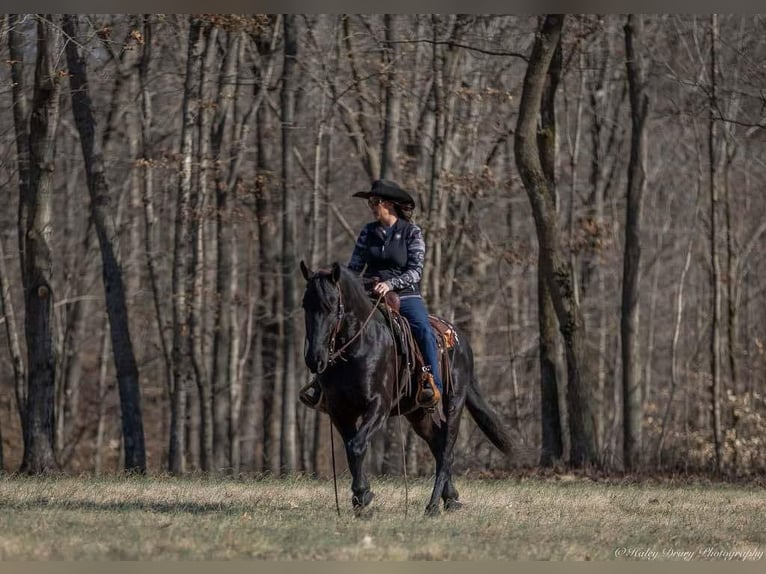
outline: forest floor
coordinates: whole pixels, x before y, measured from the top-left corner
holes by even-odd
[[[254,559],[277,560],[521,560],[766,560],[766,495],[761,485],[724,484],[610,483],[575,477],[544,478],[456,478],[456,484],[465,507],[430,519],[422,515],[432,482],[422,478],[410,479],[406,490],[403,479],[373,479],[372,486],[376,493],[371,518],[355,518],[351,511],[348,475],[338,479],[341,516],[337,517],[332,480],[294,479],[221,479],[153,477],[123,478],[35,478],[0,476],[0,560],[207,560]]]

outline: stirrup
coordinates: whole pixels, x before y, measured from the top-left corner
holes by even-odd
[[[433,375],[427,367],[424,367],[422,373],[418,390],[416,396],[416,401],[419,406],[426,409],[434,409],[441,399],[441,394],[438,388],[436,387]]]
[[[322,389],[315,379],[313,379],[299,391],[299,399],[302,403],[310,408],[326,413],[328,412],[325,398]]]

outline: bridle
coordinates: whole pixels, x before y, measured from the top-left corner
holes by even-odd
[[[336,321],[331,333],[328,347],[329,355],[327,365],[317,373],[322,373],[326,368],[335,364],[339,359],[344,360],[342,353],[354,342],[359,338],[366,327],[369,323],[376,310],[379,303],[384,296],[383,294],[379,295],[367,317],[355,334],[338,349],[335,349],[336,341],[345,313],[345,309],[342,292],[339,282],[336,286],[338,297],[338,304],[336,312]]]
[[[338,297],[338,304],[336,312],[336,322],[332,330],[329,342],[329,353],[328,366],[333,364],[340,356],[342,350],[346,348],[348,342],[339,350],[335,352],[336,339],[340,331],[341,326],[345,313],[345,309],[342,292],[339,285],[336,286]]]

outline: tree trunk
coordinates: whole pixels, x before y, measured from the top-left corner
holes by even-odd
[[[557,365],[559,354],[559,345],[555,312],[548,287],[542,269],[541,262],[538,258],[538,313],[540,373],[542,442],[540,462],[541,466],[551,466],[563,457],[563,444],[557,374]]]
[[[581,258],[580,285],[579,294],[583,301],[589,300],[601,303],[608,300],[606,281],[608,272],[602,262],[606,231],[604,213],[604,201],[614,168],[615,160],[609,161],[610,151],[615,149],[615,141],[621,121],[618,117],[628,89],[621,90],[619,99],[613,97],[614,90],[608,87],[612,84],[606,74],[611,68],[610,55],[614,50],[612,43],[612,34],[606,33],[601,35],[600,45],[595,56],[586,59],[585,67],[596,70],[596,80],[588,82],[589,101],[592,114],[590,137],[591,146],[589,179],[590,191],[587,201],[587,221],[592,231],[587,236],[587,241]],[[598,303],[593,310],[595,329],[589,331],[597,337],[595,389],[596,431],[597,441],[603,454],[607,444],[605,433],[608,421],[606,405],[610,403],[613,389],[607,389],[608,337],[608,320],[613,311]],[[616,105],[609,105],[616,100]]]
[[[557,364],[560,354],[560,342],[557,333],[557,323],[550,292],[543,273],[542,251],[538,255],[538,312],[541,408],[541,452],[540,465],[549,467],[562,458],[563,450],[561,420],[559,409],[559,396],[557,374]],[[551,203],[556,206],[556,181],[557,131],[555,101],[556,94],[561,75],[562,57],[562,47],[559,39],[547,75],[540,108],[541,129],[538,135],[538,144],[540,148],[540,161],[548,183]]]
[[[96,476],[102,475],[103,465],[102,452],[105,434],[107,403],[108,385],[107,381],[108,359],[110,351],[109,346],[110,335],[109,334],[109,324],[108,317],[105,317],[103,323],[103,334],[101,338],[101,350],[99,364],[98,391],[98,412],[94,458],[94,472]]]
[[[369,124],[368,118],[373,116],[366,103],[374,100],[366,89],[367,83],[359,71],[356,58],[358,50],[353,44],[354,35],[351,29],[351,17],[344,14],[341,18],[343,32],[342,37],[353,80],[353,88],[357,95],[355,102],[356,106],[353,110],[345,106],[341,106],[343,120],[346,125],[349,136],[354,142],[366,172],[371,180],[378,179],[381,172],[380,157],[378,152],[380,148],[374,144],[375,137]],[[332,82],[333,98],[338,100],[337,86]]]
[[[74,436],[73,431],[82,427],[82,420],[79,416],[79,401],[83,364],[82,346],[90,327],[87,323],[92,312],[93,302],[88,298],[75,297],[74,301],[65,308],[60,316],[60,324],[64,324],[64,333],[60,336],[59,361],[57,372],[57,383],[55,444],[57,459],[62,467],[66,465],[75,443],[67,442],[67,438]],[[64,289],[72,293],[79,293],[95,283],[91,262],[98,249],[98,240],[93,228],[93,217],[87,216],[87,228],[80,244],[82,252],[74,248],[67,249],[74,254],[69,265]],[[69,169],[66,194],[67,200],[67,221],[64,232],[68,238],[76,237],[77,224],[83,220],[75,218],[82,210],[79,169]],[[77,146],[73,140],[70,146]]]
[[[678,345],[681,331],[683,312],[685,303],[684,294],[685,282],[686,276],[690,266],[693,248],[693,241],[689,241],[684,264],[678,283],[678,287],[676,297],[676,305],[674,327],[671,342],[670,363],[671,361],[671,377],[669,394],[662,419],[656,453],[657,464],[660,469],[662,468],[662,462],[663,450],[667,427],[672,407],[679,381],[678,370]]]
[[[643,405],[641,371],[639,328],[639,301],[641,270],[641,229],[645,183],[646,139],[645,127],[649,103],[645,88],[643,54],[643,16],[630,14],[625,27],[626,64],[631,108],[631,149],[628,176],[623,274],[621,321],[623,408],[623,460],[626,470],[635,471],[641,467]]]
[[[443,80],[444,57],[441,53],[438,38],[438,15],[432,13],[432,71],[433,75],[432,92],[434,115],[433,128],[431,136],[432,141],[428,199],[427,206],[427,219],[430,224],[425,231],[430,250],[429,263],[423,270],[422,284],[424,297],[428,298],[434,309],[440,309],[441,281],[442,276],[441,261],[441,242],[442,220],[441,216],[442,196],[441,181],[444,152],[444,144],[445,100]]]
[[[31,202],[29,196],[30,159],[29,110],[26,94],[26,83],[24,79],[24,51],[23,36],[18,29],[19,24],[18,15],[8,14],[8,38],[12,87],[12,102],[17,158],[19,201],[17,217],[17,238],[20,260],[22,286],[26,289],[25,259],[26,255],[26,236],[28,221],[28,212]],[[18,359],[14,359],[15,391],[22,432],[26,433],[26,419],[27,375],[20,345]],[[10,313],[9,307],[5,307],[7,313]]]
[[[26,368],[20,345],[12,294],[10,288],[4,247],[2,237],[0,237],[0,315],[4,321],[13,371],[14,383],[14,388],[18,411],[21,415],[25,411],[26,398],[25,394]]]
[[[162,295],[165,290],[160,283],[158,255],[160,250],[157,234],[157,218],[154,207],[154,190],[153,167],[154,161],[152,147],[151,129],[153,118],[151,95],[149,88],[149,67],[152,56],[153,31],[151,17],[147,14],[143,19],[143,48],[139,65],[141,116],[141,157],[139,164],[143,171],[143,187],[142,194],[144,229],[144,247],[149,281],[160,346],[162,352],[165,383],[164,389],[168,397],[172,396],[173,380],[171,345],[167,335],[167,324]],[[168,427],[167,415],[163,413],[163,429]]]
[[[737,284],[736,273],[738,262],[734,244],[734,230],[732,210],[732,203],[730,179],[731,165],[735,151],[729,148],[728,134],[724,150],[726,157],[723,176],[724,184],[725,221],[727,258],[726,284],[727,294],[727,352],[732,392],[737,396],[740,392],[738,365],[739,331],[738,297],[739,289]]]
[[[109,319],[113,353],[120,396],[122,429],[125,454],[125,471],[142,473],[146,472],[146,458],[139,386],[139,375],[131,339],[117,228],[110,208],[112,199],[106,177],[101,137],[96,132],[96,122],[89,93],[86,59],[79,53],[77,42],[69,41],[66,46],[73,112],[80,138],[90,196],[91,217],[95,225],[102,257],[102,273],[107,312]],[[64,31],[72,38],[78,38],[76,16],[64,15]]]
[[[281,278],[279,272],[279,220],[276,209],[277,201],[275,197],[273,175],[266,136],[273,129],[268,120],[265,110],[260,109],[257,114],[257,167],[259,176],[256,182],[256,194],[255,203],[259,242],[259,258],[261,262],[261,276],[257,312],[259,316],[264,318],[261,324],[261,371],[255,375],[260,378],[262,401],[262,429],[255,434],[263,436],[263,442],[260,448],[263,457],[261,461],[256,460],[256,464],[275,474],[279,473],[280,439],[280,422],[282,377],[279,368],[282,350],[280,345],[278,317],[281,311],[279,302],[281,298]]]
[[[26,252],[26,234],[28,226],[29,209],[32,204],[30,196],[30,126],[29,107],[26,95],[26,83],[24,77],[24,38],[19,29],[20,23],[17,14],[9,14],[8,31],[8,39],[11,71],[13,112],[19,179],[18,238],[21,267],[22,284],[26,289],[26,272],[25,268]],[[22,415],[22,427],[26,416]]]
[[[239,34],[232,31],[228,35],[227,48],[219,83],[216,110],[216,116],[213,126],[212,149],[216,174],[216,221],[217,245],[216,278],[216,325],[213,342],[213,370],[212,374],[213,388],[214,429],[213,436],[214,469],[218,470],[228,465],[230,420],[231,415],[229,402],[231,381],[234,374],[229,371],[229,348],[231,344],[232,308],[232,272],[231,213],[230,196],[234,190],[230,190],[220,171],[222,142],[231,121],[239,53]]]
[[[330,226],[330,220],[325,212],[329,204],[328,187],[329,182],[323,181],[322,172],[322,163],[323,155],[331,153],[329,149],[323,153],[324,140],[329,140],[331,134],[327,130],[327,110],[328,98],[323,94],[320,101],[318,125],[314,142],[314,163],[309,227],[310,231],[309,248],[309,265],[312,270],[321,267],[320,252],[325,263],[329,261],[329,252],[326,248],[326,235]],[[302,409],[301,414],[302,424],[301,440],[301,454],[303,471],[315,475],[317,471],[319,441],[321,436],[320,413],[313,409]],[[323,199],[327,202],[323,208],[322,203]],[[325,160],[329,163],[329,157]]]
[[[228,362],[228,370],[230,374],[229,391],[229,424],[227,434],[231,472],[236,475],[239,471],[241,463],[241,423],[245,391],[244,374],[252,349],[253,336],[255,321],[254,310],[256,305],[254,271],[257,266],[255,259],[256,241],[252,228],[247,232],[250,239],[247,243],[248,266],[245,272],[247,279],[245,333],[246,343],[243,351],[240,355],[240,344],[241,334],[238,303],[238,282],[239,272],[237,247],[240,243],[237,236],[237,219],[230,216],[231,230],[228,240],[232,255],[228,281],[223,283],[223,287],[227,289],[226,295],[230,303],[226,309],[230,325],[229,332],[230,340]],[[230,77],[232,81],[238,76],[240,66],[244,59],[244,43],[241,38],[229,48],[236,51],[233,55],[234,65]],[[233,141],[242,142],[248,131],[238,107],[234,106],[233,122],[236,126]],[[229,188],[229,194],[236,197],[236,190],[242,180],[238,170],[229,174],[229,181],[234,183]],[[245,82],[237,82],[237,88],[234,94],[234,102],[239,102],[244,92]],[[224,99],[227,91],[222,90]],[[242,149],[239,144],[236,149]]]
[[[564,17],[560,15],[548,15],[536,38],[525,76],[515,136],[516,163],[531,203],[542,261],[543,272],[549,288],[564,342],[568,376],[567,397],[571,441],[570,464],[576,467],[597,463],[591,408],[589,363],[586,356],[584,320],[579,306],[574,297],[573,277],[559,246],[560,234],[556,211],[541,162],[537,139],[537,118],[547,73],[561,34]]]
[[[201,22],[196,16],[190,16],[190,25],[183,102],[183,122],[181,136],[181,156],[176,213],[172,282],[173,300],[173,342],[172,355],[173,385],[171,403],[171,420],[168,469],[172,474],[183,474],[185,470],[185,427],[187,412],[187,394],[194,380],[192,360],[192,341],[189,322],[190,292],[189,262],[192,258],[189,250],[197,247],[192,237],[190,219],[193,215],[190,210],[192,178],[192,159],[194,131],[198,109],[198,74],[203,47]]]
[[[222,456],[221,465],[214,464],[214,405],[213,384],[206,360],[209,354],[206,350],[206,304],[207,290],[205,286],[207,231],[209,227],[207,220],[211,165],[212,110],[210,104],[213,96],[209,87],[215,64],[219,30],[217,26],[206,23],[204,29],[205,52],[202,65],[199,71],[199,107],[197,117],[197,185],[192,187],[191,202],[191,234],[194,239],[194,248],[190,270],[193,288],[191,292],[192,304],[190,323],[192,335],[193,361],[199,401],[199,442],[200,468],[205,472],[218,472],[228,465],[226,436],[220,450]],[[224,405],[228,405],[228,385],[224,394]],[[224,428],[224,432],[228,425],[228,416]]]
[[[227,430],[229,465],[230,472],[237,474],[240,462],[239,431],[243,400],[242,369],[240,365],[246,360],[246,350],[240,358],[241,328],[238,316],[238,305],[237,278],[239,274],[239,263],[237,247],[240,243],[236,224],[232,223],[232,237],[229,245],[232,252],[232,262],[230,272],[231,277],[229,283],[230,288],[229,297],[232,303],[228,309],[231,327],[229,333],[230,339],[228,363],[227,369],[230,374],[229,391],[229,424]],[[244,295],[248,303],[246,317],[249,327],[245,334],[251,335],[252,329],[252,314],[254,305],[252,301],[252,292],[248,292]]]
[[[722,470],[722,439],[720,393],[720,339],[721,305],[720,266],[717,247],[718,215],[718,184],[716,147],[717,143],[717,120],[715,115],[718,108],[717,95],[717,58],[718,24],[717,15],[712,13],[710,21],[711,44],[710,51],[709,131],[708,136],[710,200],[710,228],[709,232],[711,265],[712,307],[713,317],[710,344],[710,358],[711,378],[710,391],[713,439],[715,456],[715,468],[719,474]]]
[[[401,17],[395,14],[384,14],[386,44],[384,61],[387,68],[385,84],[385,114],[381,166],[381,178],[397,180],[399,173],[398,165],[399,127],[401,108],[401,93],[397,85],[397,76],[396,71],[399,64],[400,54],[399,35],[400,21]]]
[[[295,128],[295,102],[298,85],[298,79],[296,66],[298,57],[298,24],[296,15],[285,15],[283,20],[284,46],[283,83],[281,93],[282,135],[282,170],[281,177],[282,195],[282,245],[281,270],[283,281],[283,308],[280,314],[282,323],[283,347],[282,363],[284,380],[282,398],[281,445],[281,472],[291,474],[296,470],[297,458],[296,445],[296,409],[295,332],[294,317],[297,306],[295,289],[296,255],[296,234],[295,221],[297,214],[297,202],[293,180],[293,147],[296,142],[293,132]]]
[[[34,94],[29,132],[29,150],[30,166],[28,195],[20,200],[25,203],[26,223],[23,268],[26,279],[25,291],[28,380],[26,423],[24,430],[24,452],[20,472],[31,474],[42,474],[59,470],[54,455],[54,403],[56,362],[53,338],[53,261],[51,252],[53,173],[55,169],[55,138],[59,117],[60,76],[54,66],[60,50],[60,33],[58,27],[51,24],[52,16],[45,15],[37,21],[37,52]]]

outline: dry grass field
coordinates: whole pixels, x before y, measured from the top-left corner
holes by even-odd
[[[367,520],[352,517],[347,476],[338,480],[342,515],[337,517],[332,482],[301,478],[286,480],[267,479],[81,478],[0,477],[0,560],[155,560],[159,559],[402,560],[552,559],[557,560],[766,560],[766,493],[758,486],[704,485],[611,484],[581,479],[458,479],[456,483],[466,507],[435,519],[422,516],[430,481],[410,479],[408,515],[405,519],[405,491],[402,479],[373,480],[374,512]]]

